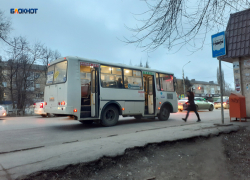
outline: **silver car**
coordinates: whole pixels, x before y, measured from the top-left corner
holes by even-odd
[[[200,97],[196,97],[195,96],[194,101],[196,105],[197,111],[199,110],[203,110],[208,109],[209,111],[213,111],[214,107],[213,103],[207,101]],[[188,102],[188,98],[184,98],[178,101],[178,109],[180,112],[184,110],[185,110],[186,105],[187,107],[186,103]]]

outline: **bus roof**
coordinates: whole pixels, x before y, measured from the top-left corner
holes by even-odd
[[[61,61],[66,60],[63,58],[66,58],[68,60],[79,61],[77,60],[88,62],[90,62],[103,65],[108,65],[118,67],[122,67],[132,69],[134,69],[148,71],[162,73],[173,74],[171,75],[175,74],[171,72],[162,71],[154,69],[147,68],[134,66],[127,65],[119,63],[113,63],[102,61],[90,59],[84,58],[73,56],[65,56],[67,57],[59,58],[51,62],[50,65],[52,65]]]

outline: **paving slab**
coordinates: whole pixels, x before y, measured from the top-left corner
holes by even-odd
[[[229,126],[215,126],[214,123],[202,123],[190,124],[174,127],[167,127],[148,130],[114,136],[92,140],[88,140],[80,142],[75,142],[53,146],[44,147],[36,149],[3,154],[0,155],[0,179],[2,180],[19,179],[29,174],[43,170],[56,169],[60,169],[66,166],[74,164],[91,162],[99,159],[104,156],[114,157],[119,155],[123,155],[126,149],[131,148],[144,146],[151,143],[159,143],[167,141],[175,141],[200,136],[206,137],[212,135],[217,135],[221,133],[227,133],[238,130],[239,126],[235,125]]]

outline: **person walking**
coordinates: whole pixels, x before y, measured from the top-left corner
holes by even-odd
[[[186,122],[189,115],[190,110],[191,111],[194,111],[198,119],[197,122],[200,122],[201,120],[197,111],[196,106],[194,102],[194,93],[189,90],[188,92],[187,90],[188,102],[187,113],[185,118],[182,118],[182,120],[184,120]]]

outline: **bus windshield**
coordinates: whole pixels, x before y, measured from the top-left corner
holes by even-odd
[[[47,73],[47,78],[46,85],[56,84],[58,83],[62,83],[66,82],[67,78],[67,61],[62,61],[64,62],[60,62],[56,64],[49,66]]]

